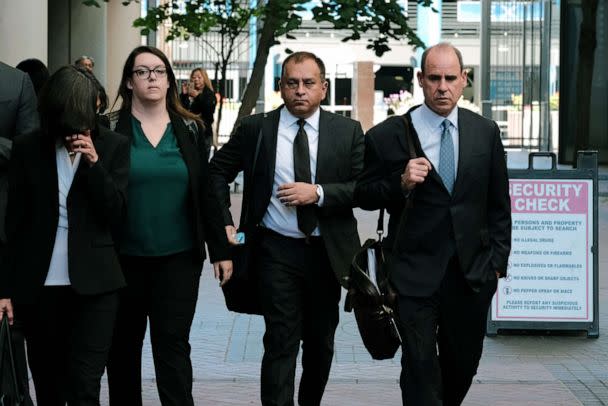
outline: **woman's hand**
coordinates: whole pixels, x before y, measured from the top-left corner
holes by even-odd
[[[5,312],[8,318],[9,324],[12,325],[13,323],[13,309],[11,299],[7,298],[5,299],[0,299],[0,321],[2,321]]]
[[[70,136],[66,137],[66,141],[71,144],[71,150],[76,153],[80,152],[87,163],[92,166],[97,162],[98,156],[94,145],[90,136],[90,130],[86,130],[83,134],[74,134]]]

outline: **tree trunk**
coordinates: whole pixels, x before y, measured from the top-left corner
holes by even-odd
[[[597,42],[596,31],[596,25],[598,0],[586,0],[581,2],[581,8],[583,16],[580,27],[579,45],[579,60],[577,68],[576,95],[577,108],[576,109],[576,127],[573,163],[575,168],[577,164],[578,151],[589,149],[590,145],[590,110],[595,51]]]
[[[259,95],[261,84],[263,79],[270,48],[274,45],[275,38],[275,34],[278,24],[277,20],[274,16],[267,14],[261,33],[258,44],[255,59],[251,76],[247,85],[241,101],[241,105],[237,116],[237,120],[250,114],[255,106]],[[276,0],[269,0],[269,4],[274,1]]]
[[[219,138],[220,121],[221,123],[223,109],[225,92],[226,90],[226,76],[227,72],[228,60],[223,60],[221,66],[221,77],[220,86],[221,90],[220,95],[220,99],[216,125],[216,132]]]

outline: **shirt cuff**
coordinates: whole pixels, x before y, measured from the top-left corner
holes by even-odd
[[[317,189],[317,193],[319,197],[319,198],[316,204],[317,206],[321,207],[323,206],[324,198],[324,194],[323,187],[320,185],[318,184],[316,185]]]

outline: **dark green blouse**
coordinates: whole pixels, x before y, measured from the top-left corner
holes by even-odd
[[[192,230],[189,219],[187,198],[189,191],[188,185],[189,179],[188,171],[179,149],[172,125],[169,123],[161,139],[155,149],[145,136],[139,121],[133,117],[132,122],[133,135],[130,155],[131,161],[128,190],[128,203],[127,218],[121,244],[121,253],[134,256],[164,256],[192,249],[194,244]]]

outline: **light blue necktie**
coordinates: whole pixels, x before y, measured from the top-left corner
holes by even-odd
[[[452,193],[455,177],[454,147],[450,131],[450,126],[451,124],[449,120],[445,119],[442,123],[442,131],[440,147],[439,166],[439,174],[445,186],[450,194]]]

